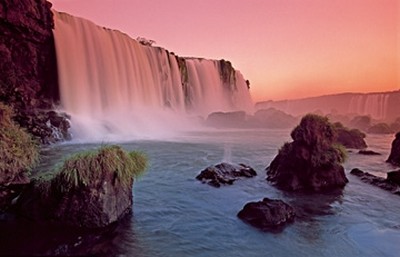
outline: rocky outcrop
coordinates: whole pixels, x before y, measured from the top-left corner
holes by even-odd
[[[131,210],[133,200],[132,191],[134,178],[146,168],[146,159],[142,154],[135,152],[126,152],[118,146],[106,146],[94,152],[81,153],[66,160],[61,168],[51,173],[32,180],[30,184],[19,197],[16,206],[17,211],[28,218],[36,220],[49,220],[72,226],[92,228],[103,227],[118,220]]]
[[[289,191],[308,191],[315,192],[332,190],[344,187],[348,181],[345,175],[344,169],[341,163],[345,161],[346,154],[345,150],[334,143],[335,137],[334,127],[329,123],[328,118],[312,114],[309,114],[303,117],[299,125],[292,131],[291,136],[294,141],[283,145],[278,154],[267,168],[267,180],[281,189]]]
[[[202,171],[201,170],[200,174],[195,178],[201,181],[215,187],[220,187],[222,183],[230,185],[240,177],[253,177],[257,175],[256,171],[251,167],[244,164],[235,164],[227,163],[223,162],[223,163],[208,167]]]
[[[54,26],[50,3],[44,0],[6,0],[0,2],[0,101],[7,105],[12,107],[15,113],[15,120],[32,134],[38,138],[44,143],[49,143],[58,141],[58,139],[53,137],[54,130],[46,124],[50,119],[48,113],[53,107],[54,101],[57,101],[58,95],[57,68],[52,31]],[[65,128],[58,128],[66,133]]]
[[[285,225],[293,221],[295,217],[295,212],[293,208],[281,200],[270,199],[265,197],[262,201],[254,202],[247,203],[243,208],[237,215],[241,219],[245,222],[264,231],[269,231],[278,232],[283,229]]]
[[[394,194],[400,195],[400,179],[399,181],[400,175],[400,169],[399,171],[395,171],[389,172],[386,179],[381,177],[378,177],[367,172],[365,172],[359,169],[356,168],[351,170],[350,174],[354,175],[358,177],[364,182],[378,187],[384,190],[392,192]]]
[[[388,162],[394,165],[399,166],[400,166],[400,132],[398,132],[395,137],[394,141],[392,142],[391,151],[387,161]]]
[[[358,149],[363,149],[367,148],[367,143],[366,145],[365,139],[366,135],[364,133],[357,129],[349,129],[343,126],[341,123],[337,122],[338,123],[334,123],[334,125],[336,132],[336,142],[340,144],[341,144],[347,148]]]

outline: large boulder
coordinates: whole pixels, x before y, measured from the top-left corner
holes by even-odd
[[[134,177],[145,170],[146,164],[146,158],[139,152],[127,152],[118,146],[105,146],[96,151],[87,152],[76,155],[65,161],[62,167],[53,173],[34,179],[18,200],[16,208],[23,215],[35,220],[52,220],[73,226],[93,228],[106,226],[111,223],[116,221],[130,211],[133,199],[132,192]]]
[[[295,217],[295,212],[293,208],[281,200],[270,199],[265,197],[262,201],[254,202],[247,203],[243,208],[237,215],[241,219],[247,223],[260,229],[266,231],[278,231],[282,229],[286,224],[292,222]]]
[[[398,132],[395,137],[394,141],[392,142],[391,151],[387,161],[388,162],[394,165],[399,166],[400,166],[400,132]]]
[[[208,167],[202,171],[201,170],[200,174],[195,178],[201,181],[215,187],[219,187],[223,184],[231,184],[240,177],[245,177],[249,178],[257,175],[256,171],[251,167],[244,164],[233,164],[224,162],[219,164]]]
[[[344,169],[341,163],[346,159],[346,152],[341,145],[334,144],[335,140],[335,130],[326,117],[309,114],[303,117],[299,125],[292,131],[291,135],[293,142],[284,144],[277,155],[266,169],[267,173],[267,180],[279,188],[288,191],[308,191],[315,192],[332,190],[344,187],[348,181],[345,175]]]

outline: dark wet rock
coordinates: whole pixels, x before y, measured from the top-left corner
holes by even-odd
[[[347,148],[358,149],[363,149],[367,148],[367,143],[366,145],[365,139],[366,135],[364,133],[357,129],[349,129],[345,127],[340,123],[336,122],[334,125],[336,132],[336,142],[341,144]]]
[[[201,181],[215,187],[219,187],[223,184],[231,185],[236,180],[240,177],[245,177],[249,178],[257,175],[256,171],[251,167],[244,164],[233,164],[224,162],[213,166],[210,166],[203,170],[196,178]]]
[[[373,175],[367,172],[365,172],[357,168],[351,170],[350,174],[354,175],[358,177],[364,182],[375,186],[387,191],[400,195],[400,189],[399,184],[397,184],[400,174],[399,176],[400,171],[393,172],[391,176],[388,173],[388,177],[387,179]]]
[[[315,192],[336,190],[345,186],[348,181],[345,175],[344,169],[341,163],[346,159],[346,153],[344,149],[334,143],[335,135],[334,129],[326,117],[322,117],[317,115],[309,114],[304,117],[296,128],[292,131],[291,136],[294,141],[290,143],[285,143],[279,151],[278,155],[276,156],[267,168],[267,180],[282,190],[291,191],[304,191]]]
[[[394,141],[392,142],[390,155],[389,156],[387,160],[387,162],[397,166],[400,166],[400,132],[398,132],[395,137]]]
[[[381,155],[381,153],[370,150],[360,150],[358,153],[362,155]]]
[[[278,232],[283,229],[285,225],[293,221],[295,217],[295,212],[293,208],[289,205],[281,200],[270,199],[265,197],[262,201],[254,202],[247,203],[243,208],[237,215],[241,219],[245,222],[253,226],[265,231],[271,231]]]
[[[398,171],[391,171],[387,173],[387,180],[396,184],[400,186],[400,170],[396,170]]]

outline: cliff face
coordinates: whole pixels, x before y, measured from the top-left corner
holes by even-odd
[[[46,143],[56,141],[53,130],[50,125],[45,125],[49,121],[52,123],[47,112],[52,108],[52,99],[57,99],[57,69],[52,30],[54,26],[52,11],[50,9],[52,4],[44,0],[2,0],[0,6],[0,100],[14,109],[16,121],[23,127]]]

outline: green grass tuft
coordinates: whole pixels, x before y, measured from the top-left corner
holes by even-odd
[[[112,145],[110,146],[104,146],[97,150],[84,152],[76,154],[65,160],[62,166],[57,169],[53,183],[60,188],[60,190],[64,192],[74,188],[85,187],[91,185],[97,185],[103,182],[106,177],[113,177],[113,183],[119,182],[122,186],[128,186],[132,183],[133,179],[143,173],[147,167],[147,158],[142,152],[127,152],[117,145]]]

